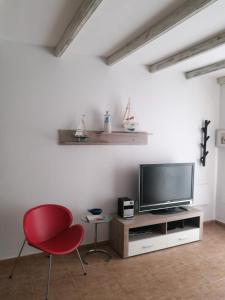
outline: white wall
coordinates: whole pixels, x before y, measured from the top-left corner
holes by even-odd
[[[1,142],[0,153],[0,242],[0,258],[15,256],[23,238],[22,225],[23,214],[28,208],[43,203],[60,203],[71,209],[78,223],[81,214],[86,212],[86,208],[101,207],[108,213],[116,211],[117,196],[126,196],[137,199],[138,168],[139,163],[196,162],[195,183],[195,203],[203,206],[205,213],[205,219],[214,219],[216,152],[214,144],[214,132],[218,125],[219,89],[214,80],[207,77],[185,80],[182,73],[168,70],[151,75],[144,66],[122,64],[112,67],[106,66],[99,58],[86,56],[68,55],[60,59],[53,56],[49,51],[42,48],[5,43],[0,44],[0,138]],[[81,114],[86,113],[88,129],[102,129],[103,112],[108,108],[113,116],[114,129],[120,128],[122,113],[130,95],[141,129],[153,133],[149,138],[149,146],[58,146],[57,141],[57,128],[75,128]],[[203,119],[210,119],[212,123],[209,128],[210,139],[209,144],[209,154],[205,168],[199,165],[201,130],[201,124]],[[84,243],[93,242],[93,226],[86,224],[86,234]],[[104,225],[100,229],[100,240],[108,239],[108,227]],[[27,247],[25,254],[34,250]]]
[[[225,149],[223,148],[218,147],[218,164],[217,185],[216,206],[216,219],[220,221],[225,223],[225,174],[224,170],[225,166]],[[219,127],[217,128],[224,129],[225,127],[225,85],[222,85],[220,91],[220,110],[219,123]]]

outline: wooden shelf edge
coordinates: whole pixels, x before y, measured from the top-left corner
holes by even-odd
[[[147,145],[148,143],[148,137],[149,133],[145,132],[136,132],[114,131],[111,133],[106,133],[102,131],[96,131],[94,130],[88,131],[88,140],[85,142],[78,142],[74,136],[74,131],[76,130],[71,130],[59,129],[58,132],[58,144],[61,145]]]

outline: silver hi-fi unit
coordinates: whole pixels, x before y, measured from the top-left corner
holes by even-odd
[[[126,197],[122,197],[124,198],[118,198],[118,215],[123,218],[130,218],[134,217],[134,200],[132,200]]]

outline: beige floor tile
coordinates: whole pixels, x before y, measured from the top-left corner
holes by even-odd
[[[225,228],[216,224],[209,224],[204,227],[204,239],[203,241],[142,255],[126,259],[120,259],[112,249],[108,248],[114,256],[110,262],[105,262],[105,257],[100,255],[90,255],[88,258],[88,264],[86,267],[88,275],[84,277],[79,260],[75,254],[53,257],[53,263],[49,299],[54,300],[172,300],[225,300]],[[48,257],[45,254],[23,257],[19,262],[13,279],[9,281],[8,276],[14,260],[0,261],[0,299],[3,300],[37,300],[44,299],[46,287],[48,267]],[[80,254],[84,255],[85,251],[83,249]]]

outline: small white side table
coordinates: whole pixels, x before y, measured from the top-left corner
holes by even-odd
[[[86,223],[91,223],[95,225],[94,236],[94,247],[93,249],[89,249],[85,254],[82,259],[85,264],[89,264],[88,263],[86,260],[86,258],[89,254],[94,253],[102,253],[107,256],[106,261],[109,261],[112,257],[110,253],[106,250],[97,248],[98,234],[98,226],[99,224],[108,223],[112,220],[112,217],[108,215],[102,215],[105,217],[101,220],[98,220],[90,222],[87,220],[86,215],[85,215],[81,217],[81,220]]]

